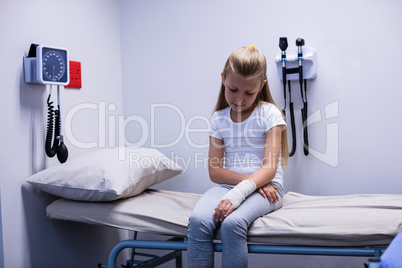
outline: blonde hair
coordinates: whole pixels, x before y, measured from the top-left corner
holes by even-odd
[[[236,73],[248,78],[253,78],[260,79],[262,84],[267,78],[267,67],[265,55],[252,45],[250,46],[242,47],[235,50],[231,53],[225,64],[223,71],[223,79],[225,79],[228,74]],[[267,81],[257,96],[254,105],[257,106],[265,102],[271,103],[276,106],[269,89],[268,82]],[[286,129],[281,132],[281,143],[282,157],[281,161],[284,168],[287,166],[289,156],[287,138],[287,133]],[[229,106],[225,98],[225,88],[222,82],[218,98],[214,111],[219,111]]]

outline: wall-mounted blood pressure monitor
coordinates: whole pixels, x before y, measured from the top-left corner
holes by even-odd
[[[65,86],[69,84],[70,77],[68,51],[64,48],[44,45],[31,44],[29,51],[28,56],[24,58],[24,79],[26,83],[31,83],[45,85],[57,85],[57,101],[58,99],[57,110],[54,106],[51,97],[52,86],[50,86],[50,92],[47,100],[48,110],[47,133],[46,131],[45,151],[47,156],[50,157],[57,155],[58,160],[62,163],[66,162],[68,155],[68,150],[63,141],[61,125],[60,98],[60,86]]]
[[[45,84],[56,85],[60,85],[64,86],[69,84],[69,78],[70,74],[69,69],[69,60],[68,53],[67,49],[58,47],[43,45],[32,44],[27,57],[24,57],[24,77],[26,83],[33,83],[47,85]]]

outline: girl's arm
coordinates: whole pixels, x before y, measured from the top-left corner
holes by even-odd
[[[280,161],[281,142],[282,126],[280,125],[272,128],[267,131],[265,141],[265,147],[263,156],[262,167],[253,173],[249,178],[252,181],[256,184],[257,188],[263,187],[271,181],[274,177],[276,173],[279,161]]]
[[[236,185],[243,180],[248,179],[249,175],[237,173],[233,171],[223,168],[224,154],[224,146],[223,141],[217,138],[210,136],[210,143],[209,150],[208,165],[209,175],[212,182],[220,184]]]
[[[278,202],[278,196],[276,192],[277,187],[269,184],[274,177],[275,176],[278,165],[281,147],[281,138],[282,126],[276,126],[267,131],[264,152],[263,156],[262,167],[246,178],[254,182],[261,195],[267,196],[270,201]],[[214,219],[217,221],[223,221],[235,208],[228,199],[222,200],[215,209]],[[217,167],[217,169],[212,171],[216,172],[215,175],[224,174],[225,176],[231,174],[218,170],[221,168]],[[232,180],[235,181],[241,177],[241,175]],[[213,151],[218,148],[214,148],[212,153],[218,153]],[[230,179],[225,177],[225,181]],[[223,147],[222,149],[222,156],[223,154]],[[211,148],[210,150],[210,156],[211,154]],[[239,174],[234,172],[232,173]],[[210,168],[211,170],[211,163]]]

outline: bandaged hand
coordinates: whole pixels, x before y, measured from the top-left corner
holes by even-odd
[[[225,199],[227,200],[221,200],[215,209],[215,214],[214,212],[213,219],[217,222],[221,222],[234,211],[235,208],[234,207],[229,200]]]
[[[214,220],[218,222],[219,221],[221,222],[228,216],[252,193],[256,190],[256,185],[253,181],[249,180],[243,180],[231,190],[224,195],[215,209],[215,212],[213,216]]]
[[[239,207],[242,202],[252,193],[256,190],[256,184],[252,181],[247,179],[242,181],[238,184],[231,190],[223,196],[221,200],[229,200],[234,207],[235,208]]]
[[[224,218],[228,216],[252,193],[256,190],[256,185],[253,181],[249,180],[244,180],[223,196],[217,207],[215,208],[215,212],[213,216],[214,220],[218,222],[218,221],[223,222]]]

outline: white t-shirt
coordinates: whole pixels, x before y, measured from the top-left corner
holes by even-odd
[[[274,105],[269,103],[265,103],[256,107],[247,119],[239,123],[233,122],[230,116],[230,106],[214,113],[211,119],[211,127],[210,136],[214,137],[223,141],[224,145],[225,155],[224,168],[234,171],[238,173],[250,175],[260,168],[262,164],[266,132],[273,127],[280,125],[282,126],[282,130],[286,128],[286,124],[279,109]],[[279,161],[276,174],[273,180],[283,186],[283,173],[281,161]]]

